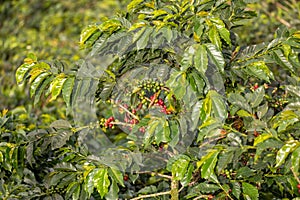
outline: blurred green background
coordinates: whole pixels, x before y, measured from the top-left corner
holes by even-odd
[[[5,0],[0,5],[0,53],[1,57],[0,62],[0,110],[6,108],[10,110],[21,105],[31,105],[31,100],[28,94],[24,92],[24,87],[20,87],[16,85],[14,75],[15,71],[29,52],[35,53],[40,60],[50,60],[57,59],[66,61],[69,64],[85,56],[85,52],[78,48],[79,37],[82,29],[87,25],[99,22],[104,18],[126,9],[128,0],[77,0],[79,1],[66,0],[62,1],[58,0]],[[242,45],[254,44],[269,40],[272,38],[275,31],[280,25],[284,25],[290,28],[300,28],[300,3],[295,0],[265,0],[251,5],[249,9],[257,11],[257,18],[249,21],[246,27],[238,28],[239,40]]]

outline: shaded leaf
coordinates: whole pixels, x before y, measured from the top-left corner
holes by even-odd
[[[258,190],[256,187],[248,183],[244,182],[242,184],[243,193],[244,197],[245,195],[249,197],[250,197],[251,200],[258,200],[259,195]]]

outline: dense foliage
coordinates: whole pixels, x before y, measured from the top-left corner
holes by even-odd
[[[162,199],[296,199],[300,194],[299,168],[300,156],[300,100],[300,64],[299,60],[300,34],[296,20],[279,27],[263,39],[254,35],[247,36],[244,31],[259,28],[259,23],[251,28],[244,25],[257,17],[253,9],[259,6],[253,1],[240,0],[224,1],[150,1],[132,0],[127,7],[127,12],[88,26],[81,31],[79,46],[88,52],[86,58],[69,65],[59,61],[47,62],[39,60],[34,54],[29,54],[16,72],[16,83],[27,86],[34,105],[58,103],[56,109],[59,115],[42,122],[29,112],[16,109],[12,113],[2,109],[0,121],[0,142],[1,182],[0,195],[2,199],[139,199],[145,198]],[[289,0],[282,8],[292,9],[300,5]],[[285,13],[278,18],[285,20]],[[66,109],[60,104],[63,99]],[[268,1],[271,8],[273,1]]]

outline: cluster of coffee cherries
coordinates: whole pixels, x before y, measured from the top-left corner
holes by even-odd
[[[161,112],[165,114],[169,114],[173,113],[171,111],[167,109],[167,107],[162,99],[155,99],[155,96],[153,95],[151,96],[150,97],[151,102],[154,101],[155,105],[159,106],[161,108]]]
[[[104,129],[110,128],[114,129],[114,123],[112,122],[115,122],[115,119],[112,115],[111,117],[107,118],[109,119],[101,118],[100,123],[100,127],[102,128],[106,128]]]

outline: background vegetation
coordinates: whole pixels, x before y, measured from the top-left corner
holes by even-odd
[[[1,130],[0,157],[1,168],[0,177],[0,198],[5,199],[34,198],[57,199],[86,199],[89,195],[96,199],[107,198],[105,199],[131,198],[141,195],[163,192],[171,188],[170,177],[176,173],[183,177],[178,179],[181,185],[190,186],[180,190],[180,198],[216,199],[227,198],[257,199],[258,195],[263,199],[286,198],[290,199],[299,196],[299,128],[299,72],[299,43],[287,43],[282,49],[291,56],[293,72],[286,70],[290,65],[280,60],[270,65],[272,58],[263,58],[276,78],[270,83],[261,76],[248,73],[244,79],[237,79],[237,90],[227,91],[230,105],[229,111],[232,116],[227,118],[226,125],[231,124],[230,128],[222,127],[227,133],[231,131],[235,134],[228,135],[219,143],[224,149],[214,149],[204,160],[191,153],[187,157],[179,156],[173,161],[188,166],[188,169],[177,168],[165,169],[137,177],[133,174],[120,172],[114,168],[100,168],[101,161],[92,160],[87,152],[76,143],[76,138],[71,137],[76,130],[68,129],[74,124],[65,122],[60,124],[55,120],[71,120],[70,116],[66,115],[66,107],[61,97],[49,103],[45,97],[36,100],[37,105],[33,106],[34,98],[30,98],[29,86],[25,83],[20,88],[15,81],[15,70],[22,64],[27,55],[27,62],[45,60],[49,61],[51,68],[60,68],[63,64],[65,72],[73,68],[72,63],[86,56],[92,47],[80,49],[80,33],[90,24],[104,22],[117,11],[125,12],[128,1],[49,1],[31,1],[4,1],[0,7],[0,33],[1,37],[0,84],[0,126]],[[241,27],[234,30],[236,34],[236,44],[241,44],[242,51],[251,45],[271,42],[274,38],[299,37],[292,32],[276,31],[279,27],[300,30],[300,3],[294,0],[284,1],[269,0],[248,5],[245,10],[251,19],[241,20]],[[221,160],[215,169],[219,182],[209,178],[213,173],[206,169],[215,168],[217,158]],[[237,104],[241,100],[252,106],[252,110]],[[263,99],[257,100],[258,105],[253,105],[252,101],[255,95],[260,99],[263,94]],[[101,116],[107,118],[111,115],[110,111],[102,111]],[[240,142],[241,154],[234,153],[238,148],[235,142]],[[155,197],[162,199],[169,199],[169,193]],[[229,76],[230,81],[226,87],[231,88],[231,81],[236,79]],[[206,168],[205,173],[197,172],[198,168]],[[190,174],[190,181],[185,180],[184,174]],[[263,162],[256,163],[259,156],[264,158]],[[252,11],[257,12],[257,17],[252,18]],[[246,148],[256,146],[256,152]],[[268,131],[264,124],[256,124],[262,122],[272,129]],[[114,129],[113,133],[117,135],[122,132]],[[252,51],[248,50],[244,52],[246,57]],[[101,185],[93,183],[100,178]],[[197,146],[203,142],[198,137]],[[266,114],[266,108],[274,112]],[[225,163],[226,158],[233,163]],[[210,96],[204,93],[206,100]],[[109,109],[104,104],[101,108]],[[271,135],[279,134],[274,139]],[[298,166],[292,171],[291,166]],[[105,184],[106,179],[112,182]],[[89,166],[85,162],[92,162]],[[73,178],[79,181],[74,183]],[[234,166],[234,162],[240,163]],[[257,129],[253,129],[254,124]]]

